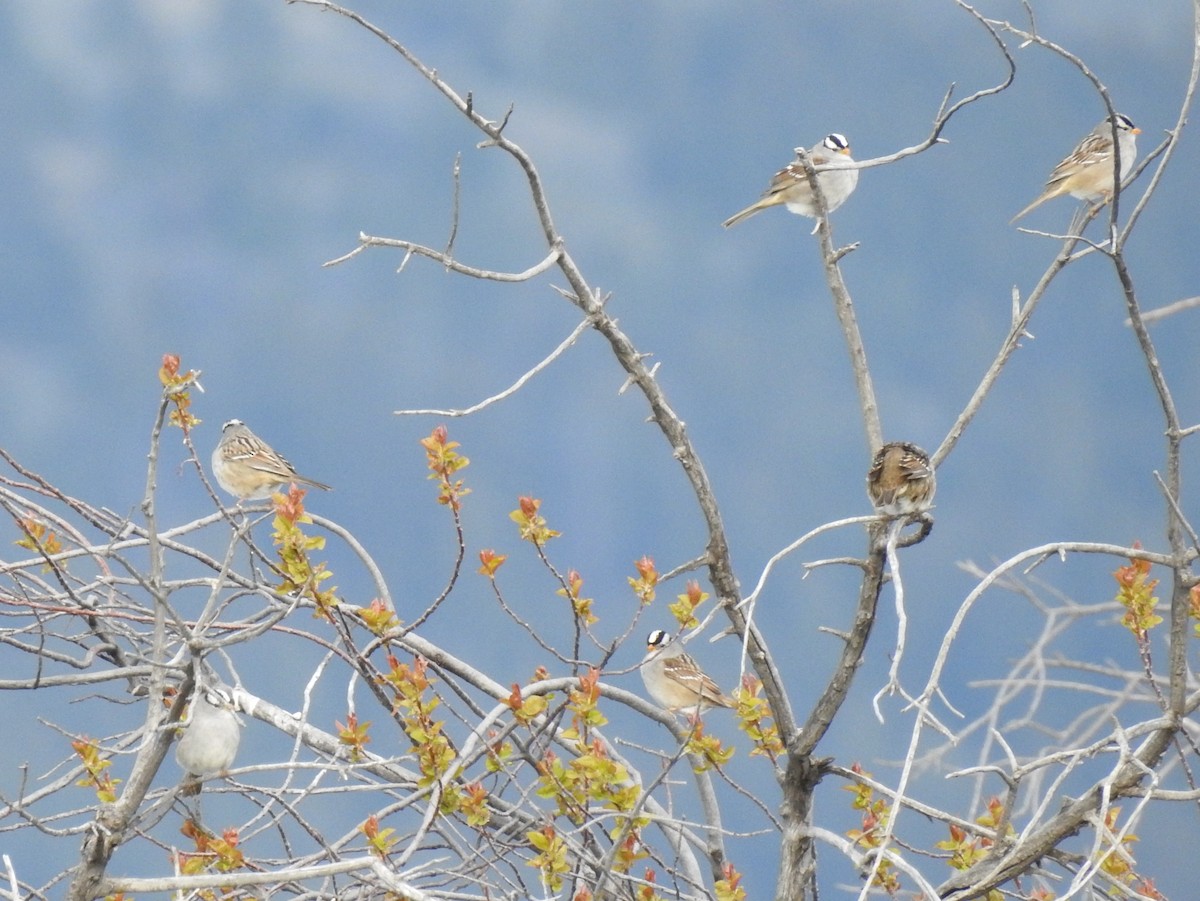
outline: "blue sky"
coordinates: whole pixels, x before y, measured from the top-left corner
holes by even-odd
[[[311,503],[354,531],[383,559],[395,594],[419,610],[444,584],[451,537],[425,477],[418,440],[441,420],[391,416],[397,408],[466,406],[506,386],[566,336],[578,320],[547,277],[526,285],[481,285],[414,261],[378,249],[332,269],[320,265],[352,249],[360,231],[442,245],[448,233],[454,157],[462,155],[462,219],[456,253],[466,263],[516,272],[543,255],[521,175],[383,44],[344,20],[296,4],[175,1],[6,5],[0,12],[5,201],[0,209],[5,327],[0,334],[0,445],[63,489],[124,513],[140,499],[161,354],[174,351],[204,373],[196,439],[205,458],[224,419],[240,417],[309,475],[337,487]],[[710,471],[746,590],[772,553],[818,523],[869,511],[861,483],[869,461],[843,348],[806,221],[773,209],[728,232],[719,223],[755,198],[797,145],[845,132],[861,160],[920,141],[950,83],[962,94],[1000,80],[1004,68],[980,27],[950,3],[687,4],[397,4],[378,1],[356,5],[495,119],[515,105],[507,134],[533,155],[571,252],[635,342],[662,364],[658,374]],[[886,436],[936,447],[992,357],[1008,323],[1012,286],[1028,291],[1057,248],[1007,224],[1104,110],[1084,80],[1064,62],[1033,46],[1020,51],[1013,89],[962,112],[945,132],[950,144],[862,176],[857,192],[834,217],[836,240],[862,243],[844,262],[875,376]],[[905,556],[911,622],[908,681],[920,685],[949,618],[973,582],[955,563],[996,559],[1056,539],[1160,542],[1164,511],[1151,472],[1162,467],[1161,420],[1107,264],[1094,257],[1057,282],[984,410],[940,472],[934,535]],[[666,569],[702,552],[700,517],[677,465],[597,336],[590,335],[517,397],[449,428],[469,457],[468,544],[521,555],[507,515],[519,494],[536,494],[560,538],[555,560],[580,570],[617,630],[631,611],[625,578],[643,553]],[[1188,3],[1168,0],[1148,16],[1139,3],[1045,3],[1038,9],[1041,32],[1085,58],[1142,130],[1143,153],[1174,123],[1190,63]],[[760,608],[802,710],[837,648],[815,626],[844,626],[855,596],[851,577],[826,570],[802,582],[799,560],[783,565]],[[1198,156],[1188,135],[1128,251],[1146,308],[1199,293],[1194,230]],[[960,680],[999,675],[1029,639],[1032,619],[1013,596],[991,596],[952,667]],[[894,760],[896,734],[874,728],[866,703],[885,673],[895,622],[888,601],[850,713],[827,753]],[[1175,398],[1188,422],[1197,420],[1196,316],[1186,314],[1153,331]],[[165,522],[187,522],[212,508],[169,437],[158,499]],[[1110,599],[1113,561],[1073,559],[1039,574],[1083,603]],[[491,651],[460,627],[485,587],[468,579],[456,599],[464,611],[431,624],[428,636],[487,661]],[[1101,628],[1080,633],[1071,651],[1130,661],[1119,631]],[[862,552],[861,535],[842,533],[817,543],[804,559]],[[1064,228],[1075,202],[1060,198],[1028,218],[1029,227]],[[718,644],[698,652],[726,682],[737,672],[734,648]],[[533,598],[554,596],[529,560],[512,577]],[[340,587],[363,603],[367,581],[335,555]],[[539,660],[532,651],[500,680],[524,679]],[[1018,3],[989,3],[986,13],[1019,19]],[[264,672],[249,687],[285,696]],[[982,699],[964,686],[954,700],[968,707]],[[631,645],[617,663],[632,666],[641,650]]]

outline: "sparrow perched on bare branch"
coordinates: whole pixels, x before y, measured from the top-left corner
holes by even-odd
[[[849,143],[845,136],[833,132],[807,152],[814,167],[818,169],[826,168],[816,174],[830,214],[840,207],[856,188],[859,173],[851,156]],[[775,174],[763,196],[753,204],[726,220],[723,225],[728,228],[766,208],[784,203],[791,213],[811,218],[818,217],[816,202],[804,168],[798,159]]]
[[[274,491],[293,482],[300,482],[325,490],[331,490],[329,486],[298,474],[289,462],[258,437],[241,421],[234,419],[224,423],[220,440],[213,452],[211,460],[213,473],[219,485],[226,491],[240,500],[268,498]]]
[[[231,766],[236,755],[240,740],[241,722],[236,712],[232,695],[223,688],[213,686],[195,689],[190,705],[190,711],[186,726],[176,748],[176,760],[187,775],[184,794],[198,793],[200,779],[223,772]]]
[[[1096,126],[1052,172],[1041,195],[1014,217],[1011,222],[1018,220],[1047,200],[1066,194],[1087,201],[1110,199],[1114,191],[1114,161],[1113,126],[1115,125],[1120,156],[1120,180],[1124,180],[1132,168],[1136,158],[1136,135],[1142,133],[1127,116],[1117,113],[1112,121],[1106,119]]]
[[[877,512],[891,517],[923,512],[931,506],[936,488],[934,470],[930,467],[928,453],[910,442],[891,442],[882,446],[876,454],[866,478],[867,493]]]
[[[734,700],[721,692],[716,683],[702,671],[690,655],[663,630],[653,630],[647,638],[648,651],[640,667],[646,689],[656,702],[671,712],[689,711],[696,715],[711,707],[735,707]]]

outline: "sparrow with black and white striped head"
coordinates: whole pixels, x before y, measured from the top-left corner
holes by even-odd
[[[240,500],[263,499],[293,482],[304,483],[323,490],[331,490],[330,486],[298,474],[291,464],[255,434],[241,420],[233,419],[223,424],[221,437],[212,455],[211,462],[213,474],[221,488]]]
[[[640,667],[646,689],[654,700],[669,711],[690,713],[697,716],[705,710],[714,707],[733,708],[735,701],[723,693],[715,682],[703,672],[693,658],[685,652],[680,642],[674,641],[664,630],[656,629],[647,638],[648,651]]]
[[[891,442],[882,446],[876,454],[866,478],[867,493],[877,512],[891,517],[908,516],[926,511],[932,504],[936,488],[935,476],[926,452],[914,444],[907,442]]]
[[[826,212],[831,213],[840,207],[854,191],[857,185],[859,173],[851,156],[849,142],[843,134],[831,133],[807,152],[813,166],[818,169],[817,176],[826,205]],[[811,218],[819,216],[816,201],[804,167],[798,159],[775,174],[761,198],[723,223],[724,227],[728,228],[771,206],[784,205],[792,213]]]
[[[1011,220],[1010,225],[1046,201],[1067,194],[1089,202],[1099,200],[1107,202],[1114,194],[1114,125],[1120,156],[1120,180],[1124,180],[1132,168],[1137,155],[1136,136],[1142,132],[1127,116],[1117,113],[1112,121],[1106,119],[1096,126],[1052,172],[1042,193]]]
[[[225,688],[214,686],[202,688],[197,685],[190,703],[190,710],[186,726],[176,748],[176,759],[186,775],[183,794],[196,794],[200,789],[200,780],[205,777],[220,774],[231,766],[236,755],[240,741],[241,722],[236,712],[233,696]]]

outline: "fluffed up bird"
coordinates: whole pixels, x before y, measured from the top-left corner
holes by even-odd
[[[814,167],[825,171],[818,171],[817,176],[829,214],[838,209],[854,191],[857,185],[859,173],[851,156],[849,143],[846,137],[833,132],[807,152]],[[791,213],[815,219],[819,214],[805,168],[798,159],[775,174],[763,196],[753,204],[726,220],[723,225],[728,228],[764,209],[783,203]]]
[[[304,483],[323,490],[331,490],[330,486],[298,474],[289,462],[258,437],[241,420],[233,419],[223,424],[221,437],[212,455],[211,461],[213,473],[218,483],[224,490],[240,500],[262,499],[293,482]]]
[[[721,692],[716,683],[702,671],[690,655],[663,630],[653,630],[647,638],[648,651],[640,667],[646,689],[655,701],[668,710],[674,712],[690,712],[697,716],[709,707],[735,707],[734,700]]]
[[[910,515],[923,512],[931,507],[936,488],[935,474],[930,466],[928,453],[910,442],[891,442],[882,446],[876,454],[866,478],[867,493],[877,512],[889,516]]]
[[[184,794],[193,794],[199,791],[199,783],[202,778],[224,772],[231,766],[236,755],[240,740],[241,722],[236,712],[232,695],[223,688],[212,686],[195,690],[190,705],[190,711],[186,726],[176,748],[176,760],[187,775]]]
[[[1136,135],[1142,133],[1127,116],[1117,113],[1112,121],[1106,119],[1096,126],[1052,172],[1041,195],[1009,221],[1015,222],[1046,201],[1067,194],[1085,201],[1102,200],[1106,202],[1112,197],[1114,190],[1114,162],[1113,125],[1115,125],[1120,156],[1120,180],[1124,180],[1132,168],[1136,158]]]

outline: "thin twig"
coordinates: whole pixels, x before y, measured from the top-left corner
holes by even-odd
[[[446,417],[458,417],[469,416],[511,396],[521,389],[527,382],[550,365],[571,347],[592,324],[590,320],[585,318],[573,330],[548,356],[517,379],[510,387],[467,408],[442,410],[434,409],[414,409],[393,411],[393,415],[402,416],[427,415]]]

